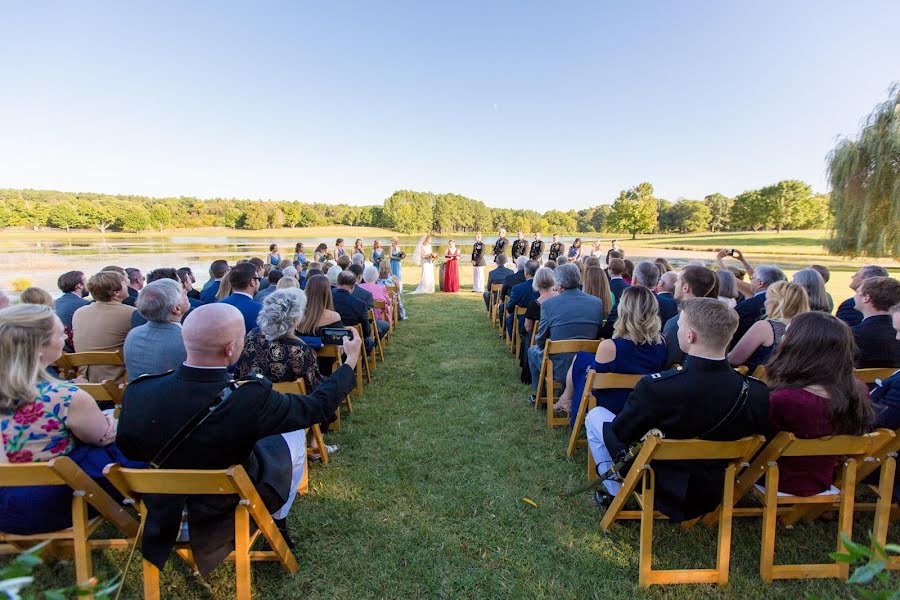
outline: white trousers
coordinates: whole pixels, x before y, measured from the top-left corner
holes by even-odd
[[[616,416],[606,408],[599,406],[589,410],[585,420],[585,424],[589,449],[595,462],[599,466],[598,471],[605,472],[614,464],[609,451],[606,446],[603,437],[603,425],[612,421]],[[616,495],[621,488],[621,482],[608,480],[602,483],[610,494]]]
[[[484,292],[484,266],[473,266],[473,292]]]
[[[293,431],[281,434],[289,449],[292,463],[292,478],[289,496],[285,504],[276,512],[271,515],[275,519],[281,519],[286,518],[293,503],[296,497],[298,487],[302,479],[306,460],[306,432],[304,428],[299,430]]]

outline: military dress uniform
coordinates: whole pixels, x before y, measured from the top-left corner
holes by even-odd
[[[528,246],[528,242],[523,239],[518,239],[513,242],[512,251],[512,260],[515,261],[519,256],[524,255],[526,251]]]
[[[471,257],[473,268],[473,292],[484,293],[484,268],[486,264],[484,256],[484,243],[480,241],[476,241],[473,245]]]
[[[652,429],[659,429],[666,438],[680,439],[735,440],[751,435],[767,433],[768,427],[768,389],[761,381],[740,375],[724,360],[712,360],[686,354],[684,367],[645,376],[638,382],[618,416],[602,407],[592,408],[586,419],[589,448],[601,474],[634,443]],[[656,480],[656,508],[675,522],[691,519],[714,510],[721,501],[725,464],[721,461],[664,461],[654,465]],[[615,496],[621,486],[616,482],[606,481],[606,489]],[[749,384],[745,400],[739,404],[744,380]]]
[[[508,240],[505,236],[499,238],[495,243],[492,252],[494,256],[494,262],[497,263],[497,257],[504,252],[508,244]]]
[[[544,248],[544,242],[541,240],[534,240],[531,244],[529,255],[530,259],[539,261],[541,260]]]
[[[277,520],[285,518],[295,493],[305,457],[305,428],[326,422],[355,385],[355,373],[349,366],[343,365],[317,387],[311,395],[283,394],[273,390],[271,382],[256,373],[240,383],[233,381],[226,368],[199,368],[182,365],[177,370],[158,375],[144,376],[130,382],[125,391],[117,432],[117,445],[129,459],[151,462],[184,425],[220,398],[219,406],[158,466],[162,468],[218,470],[242,464],[268,509]],[[182,512],[187,509],[191,549],[200,573],[205,575],[223,561],[234,548],[234,512],[237,496],[145,495],[148,512],[142,540],[142,555],[159,568],[163,568],[179,534]]]
[[[548,259],[553,261],[557,261],[558,257],[565,252],[565,245],[559,242],[550,244],[549,251]]]

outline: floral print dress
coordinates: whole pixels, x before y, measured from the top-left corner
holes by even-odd
[[[11,414],[0,415],[0,430],[2,434],[3,448],[10,463],[45,462],[57,457],[68,455],[76,445],[76,439],[66,425],[68,409],[74,393],[79,389],[65,382],[40,381],[37,386],[38,394],[33,400],[17,404]]]

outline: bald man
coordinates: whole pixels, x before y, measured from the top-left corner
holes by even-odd
[[[354,369],[360,356],[361,342],[352,329],[341,347],[346,356],[343,365],[307,396],[275,392],[270,381],[258,375],[238,382],[231,379],[227,368],[236,363],[244,347],[244,317],[235,307],[217,302],[197,308],[186,317],[183,331],[186,359],[178,369],[165,374],[140,377],[127,385],[118,427],[117,443],[127,457],[163,468],[186,469],[224,469],[237,464],[243,465],[290,546],[285,521],[302,475],[305,458],[305,428],[327,421],[355,385]],[[161,569],[168,558],[179,531],[182,512],[187,506],[190,541],[198,569],[205,576],[233,550],[234,496],[185,497],[181,496],[147,496],[148,516],[143,536],[142,555]]]

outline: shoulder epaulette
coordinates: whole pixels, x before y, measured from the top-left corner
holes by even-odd
[[[684,373],[686,371],[680,366],[664,371],[650,374],[649,375],[651,382],[659,381],[671,378],[680,374]]]
[[[256,372],[252,372],[245,377],[241,379],[232,381],[232,384],[236,386],[241,386],[247,384],[254,384],[264,385],[267,380],[263,374]]]
[[[169,370],[161,373],[149,374],[143,374],[136,378],[128,382],[129,386],[136,384],[136,383],[168,375],[174,372],[174,370]]]

